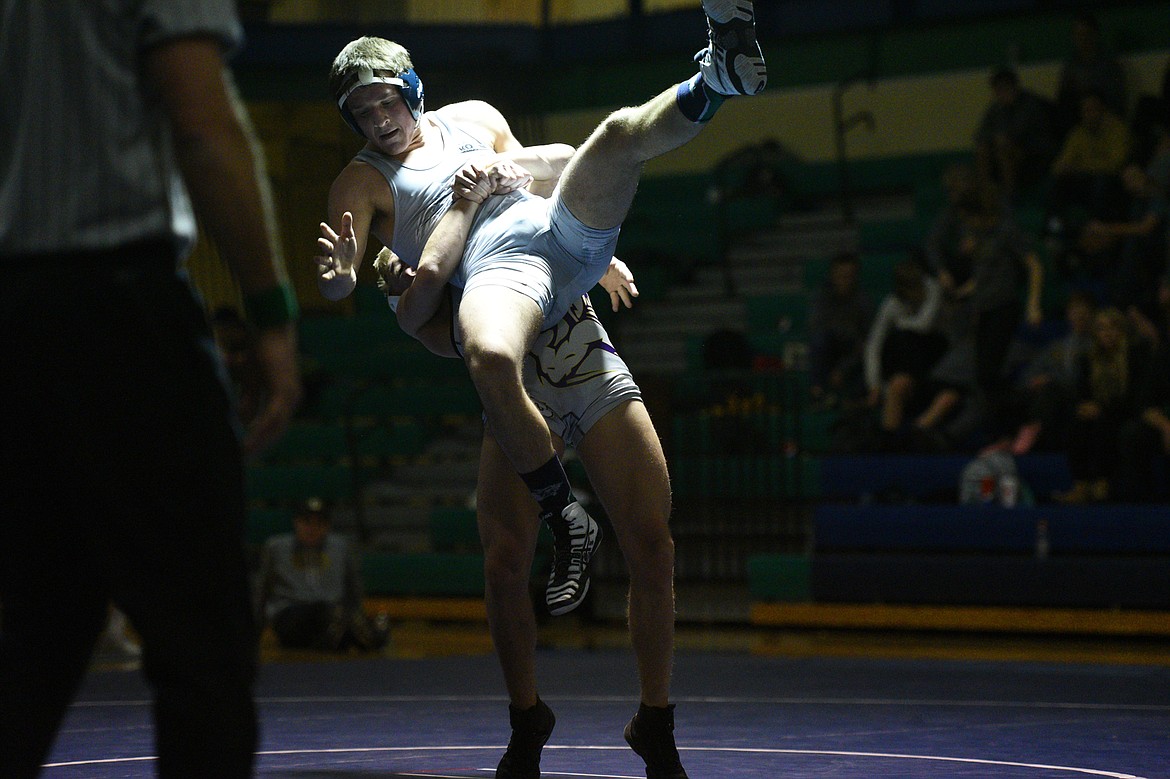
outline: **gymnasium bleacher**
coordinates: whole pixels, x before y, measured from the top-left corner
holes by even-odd
[[[795,615],[794,606],[1032,607],[1143,610],[1170,608],[1165,574],[1170,552],[1158,528],[1170,527],[1165,505],[1138,510],[1126,507],[1052,508],[1046,497],[1068,485],[1067,465],[1059,455],[1028,455],[1017,463],[1037,505],[1003,510],[955,505],[960,472],[972,454],[925,456],[849,456],[829,453],[838,412],[807,403],[807,305],[836,251],[856,250],[862,258],[862,283],[875,301],[889,291],[891,267],[919,243],[942,201],[941,173],[968,151],[928,149],[847,160],[853,221],[842,219],[842,168],[838,161],[784,159],[780,194],[737,193],[726,171],[711,169],[648,176],[642,183],[618,250],[636,272],[642,295],[634,311],[613,315],[599,299],[599,312],[640,381],[666,447],[673,478],[680,592],[692,586],[734,585],[756,606],[752,619],[764,626],[813,624],[815,617]],[[312,382],[310,402],[283,442],[249,470],[253,507],[247,540],[254,545],[288,525],[292,505],[311,494],[335,501],[338,528],[357,535],[366,547],[366,586],[375,597],[468,599],[482,594],[482,554],[467,501],[474,489],[480,407],[460,362],[435,358],[401,333],[367,275],[352,302],[325,305],[305,277],[294,278],[307,309],[300,341]],[[277,82],[259,69],[245,85],[252,93],[278,188],[297,246],[311,246],[328,182],[353,143],[328,107],[296,103],[297,122],[283,122]],[[882,79],[964,68],[985,70],[1007,41],[1026,41],[1025,62],[1056,60],[1065,44],[1048,33],[1054,16],[1003,14],[958,27],[945,20],[967,14],[957,3],[920,4],[921,24],[883,33]],[[873,31],[835,29],[821,36],[791,37],[767,52],[778,65],[772,89],[795,89],[837,81],[866,64]],[[596,84],[616,79],[631,93],[661,79],[666,66],[651,60],[583,69],[565,63],[548,73],[561,86],[537,97],[544,111],[580,109],[624,96],[600,92]],[[709,401],[720,380],[706,372],[703,347],[716,329],[743,333],[757,360],[738,405]],[[1167,45],[1156,4],[1137,4],[1111,12],[1109,20],[1127,50],[1139,52]],[[625,570],[613,543],[595,561],[599,589],[621,589]],[[1016,206],[1023,225],[1037,228],[1043,211],[1037,196]],[[1055,284],[1046,289],[1045,308],[1056,311],[1066,291]],[[1037,557],[1037,531],[1048,532],[1048,552]],[[865,616],[837,616],[839,627],[864,624]],[[276,125],[298,125],[299,136],[279,137]]]

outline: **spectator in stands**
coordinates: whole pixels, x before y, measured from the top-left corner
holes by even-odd
[[[946,337],[939,328],[939,314],[942,303],[942,294],[938,283],[927,275],[918,263],[908,259],[899,262],[894,269],[894,290],[881,303],[867,337],[864,356],[864,376],[868,392],[867,403],[874,408],[879,408],[878,427],[884,446],[895,444],[907,414],[913,413],[927,402],[926,387],[930,372],[947,347]]]
[[[1091,220],[1084,226],[1082,244],[1099,253],[1107,253],[1112,269],[1109,281],[1111,303],[1125,312],[1136,309],[1147,316],[1158,316],[1157,297],[1158,281],[1166,268],[1168,205],[1166,196],[1151,175],[1136,164],[1128,164],[1123,171],[1122,178],[1130,203],[1128,217],[1117,221]]]
[[[990,80],[994,97],[985,112],[975,137],[976,158],[980,180],[998,186],[1009,200],[1021,189],[1031,188],[1046,176],[1056,151],[1056,144],[1051,121],[1052,107],[1045,99],[1021,87],[1018,75],[1012,68],[1000,68],[993,73]]]
[[[960,164],[949,167],[943,178],[947,200],[930,231],[924,246],[924,254],[928,268],[935,276],[943,292],[943,303],[940,314],[940,326],[947,338],[948,348],[932,370],[933,398],[929,406],[914,422],[922,446],[931,449],[948,448],[965,431],[944,429],[944,424],[963,419],[965,415],[955,413],[970,396],[974,381],[974,328],[971,296],[973,267],[971,254],[963,242],[968,230],[963,204],[974,198],[995,197],[996,185],[981,179],[973,167]],[[977,409],[965,408],[977,415]]]
[[[836,254],[830,261],[828,276],[810,307],[809,320],[811,396],[814,400],[830,406],[859,399],[864,393],[862,362],[865,340],[874,315],[874,308],[868,294],[860,288],[860,258],[854,251]]]
[[[1148,344],[1129,335],[1125,314],[1113,307],[1098,311],[1094,320],[1092,343],[1080,366],[1073,414],[1069,428],[1068,453],[1069,465],[1074,481],[1072,490],[1056,496],[1059,501],[1067,503],[1101,502],[1110,498],[1119,458],[1119,437],[1122,427],[1139,413],[1139,393],[1149,366]]]
[[[1007,399],[1008,383],[1005,376],[1005,361],[1021,320],[1034,328],[1042,322],[1041,300],[1043,269],[1034,247],[993,193],[972,193],[963,199],[959,207],[964,227],[959,252],[968,257],[972,273],[970,280],[956,291],[957,296],[969,296],[972,327],[974,374],[973,388],[988,420],[993,422],[999,419]],[[1020,290],[1025,290],[1022,312]]]
[[[379,651],[386,642],[387,632],[376,627],[364,610],[360,566],[354,545],[345,536],[332,532],[329,510],[321,499],[312,498],[299,507],[293,519],[294,531],[270,537],[264,544],[258,580],[257,613],[260,626],[270,623],[281,645],[290,648],[339,651],[354,647],[364,651]]]
[[[1082,98],[1089,94],[1098,94],[1110,112],[1118,116],[1127,116],[1127,89],[1124,71],[1119,61],[1104,46],[1099,20],[1090,13],[1079,13],[1074,20],[1071,32],[1072,52],[1062,65],[1056,97],[1056,105],[1059,137],[1063,137],[1076,123],[1079,115]]]
[[[1159,146],[1170,134],[1170,59],[1164,69],[1160,92],[1156,94],[1142,94],[1138,99],[1131,122],[1131,131],[1134,142],[1133,159],[1140,164],[1148,165],[1156,155]]]
[[[1015,411],[1008,416],[1019,419],[1019,426],[1012,437],[1001,441],[1001,448],[1009,449],[1017,457],[1036,448],[1047,451],[1065,450],[1068,421],[1071,417],[1082,360],[1087,353],[1092,340],[1092,331],[1097,309],[1096,301],[1088,291],[1075,290],[1069,294],[1065,309],[1066,333],[1050,343],[1023,368],[1016,383],[1012,405]]]
[[[1164,311],[1163,326],[1157,349],[1152,359],[1138,397],[1138,415],[1125,423],[1119,434],[1119,455],[1116,499],[1122,502],[1145,503],[1166,498],[1166,485],[1170,483],[1170,416],[1170,283],[1165,283],[1160,298]],[[1160,460],[1161,478],[1156,474],[1155,463]]]
[[[939,281],[945,292],[951,293],[970,278],[971,269],[967,257],[958,252],[963,226],[959,206],[961,201],[980,187],[978,175],[974,167],[962,163],[949,166],[943,173],[942,182],[946,199],[941,209],[937,213],[923,245],[923,254],[928,269]]]
[[[1099,95],[1091,92],[1081,99],[1081,120],[1069,133],[1051,171],[1051,185],[1045,231],[1055,250],[1060,251],[1075,245],[1081,227],[1090,219],[1116,219],[1124,216],[1126,200],[1120,174],[1130,152],[1130,138],[1125,124],[1117,115],[1110,113]]]
[[[1120,173],[1129,156],[1131,143],[1128,129],[1120,117],[1109,110],[1099,94],[1089,93],[1082,98],[1080,120],[1069,132],[1051,169],[1053,181],[1053,213],[1058,218],[1065,218],[1070,208],[1076,204],[1085,208],[1091,216],[1115,216],[1116,203],[1122,202]]]

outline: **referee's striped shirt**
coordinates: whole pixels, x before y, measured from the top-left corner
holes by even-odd
[[[143,240],[172,239],[182,248],[194,241],[195,227],[191,206],[172,155],[159,99],[147,93],[140,63],[144,50],[173,38],[195,34],[215,36],[230,51],[242,43],[242,32],[233,0],[0,0],[0,257],[114,248]]]

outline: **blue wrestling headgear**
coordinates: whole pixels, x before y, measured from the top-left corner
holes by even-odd
[[[407,106],[416,121],[423,111],[423,84],[413,69],[396,74],[383,70],[376,70],[366,67],[359,67],[342,86],[337,103],[339,109],[346,123],[356,132],[364,137],[364,135],[352,114],[345,104],[348,97],[358,88],[375,84],[388,84],[398,87]]]

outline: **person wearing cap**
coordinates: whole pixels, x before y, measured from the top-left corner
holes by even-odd
[[[345,536],[332,532],[329,510],[322,500],[314,498],[305,502],[293,516],[293,532],[270,537],[264,544],[258,578],[257,615],[260,626],[271,625],[282,647],[300,649],[343,650],[353,647],[366,651],[379,651],[386,643],[386,634],[375,627],[363,609],[363,590],[355,545]]]

